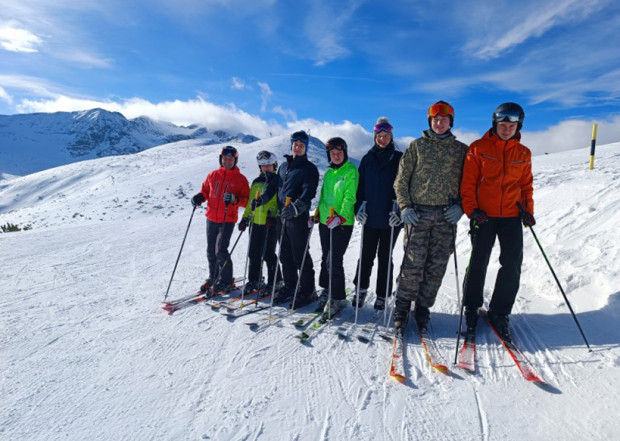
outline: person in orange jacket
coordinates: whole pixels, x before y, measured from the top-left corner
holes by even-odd
[[[523,231],[521,225],[534,226],[533,181],[530,150],[520,142],[520,132],[525,116],[522,107],[515,103],[508,102],[500,105],[492,115],[492,128],[481,138],[470,145],[465,161],[461,186],[462,208],[469,218],[472,247],[471,256],[464,283],[464,295],[465,315],[468,332],[475,332],[479,308],[483,303],[483,291],[488,264],[496,237],[500,245],[500,267],[489,307],[488,316],[497,331],[505,339],[510,340],[508,321],[519,288],[523,251]],[[519,209],[518,202],[523,207],[523,213]]]
[[[207,257],[209,265],[209,277],[200,288],[201,292],[212,290],[216,292],[229,292],[233,283],[233,266],[228,249],[231,236],[238,218],[238,208],[246,206],[249,194],[249,182],[237,167],[238,155],[237,150],[231,146],[225,146],[222,150],[219,157],[220,167],[208,174],[202,185],[201,191],[192,198],[192,205],[196,207],[207,201],[206,215],[207,221]]]

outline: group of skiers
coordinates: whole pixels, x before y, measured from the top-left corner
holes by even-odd
[[[470,219],[471,255],[464,281],[464,301],[466,325],[470,333],[476,329],[479,308],[483,303],[483,290],[487,268],[496,237],[500,245],[500,266],[488,313],[489,318],[502,337],[509,340],[508,319],[518,291],[523,253],[523,226],[534,226],[531,151],[519,142],[525,111],[516,103],[504,103],[493,112],[492,126],[482,138],[468,146],[457,140],[451,131],[454,124],[454,109],[446,101],[437,101],[427,111],[429,128],[402,153],[395,148],[392,126],[387,117],[380,117],[374,128],[374,145],[363,157],[358,168],[349,161],[347,143],[340,137],[330,138],[325,145],[328,164],[316,211],[309,213],[319,182],[319,170],[308,158],[309,136],[302,130],[291,135],[291,152],[278,169],[277,156],[265,150],[258,154],[259,175],[250,186],[237,167],[238,151],[229,145],[221,151],[219,168],[208,174],[200,192],[191,199],[194,206],[207,202],[207,253],[210,275],[200,290],[228,291],[235,284],[228,248],[240,207],[246,207],[238,226],[241,232],[249,230],[248,269],[244,291],[248,293],[278,285],[274,303],[292,302],[290,308],[295,309],[319,300],[319,307],[333,315],[346,305],[345,277],[343,259],[351,238],[355,219],[363,226],[360,258],[354,281],[358,294],[352,303],[357,307],[363,306],[368,292],[374,260],[379,257],[374,309],[384,311],[387,298],[392,292],[392,254],[395,241],[404,225],[404,256],[397,279],[394,325],[397,329],[405,329],[412,307],[419,330],[426,329],[450,257],[454,250],[457,223],[465,213]],[[314,268],[308,245],[314,224],[318,224],[322,255],[318,284],[322,289],[317,296]],[[262,262],[267,264],[267,283],[262,282]]]

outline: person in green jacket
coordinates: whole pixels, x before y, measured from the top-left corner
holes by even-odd
[[[323,290],[320,297],[320,305],[324,305],[325,311],[332,315],[336,313],[346,305],[345,284],[343,258],[353,232],[354,217],[354,209],[359,178],[358,170],[355,165],[348,161],[347,145],[344,139],[337,137],[330,139],[326,144],[326,150],[329,166],[324,176],[319,203],[319,232],[322,251],[321,268],[319,279],[319,284]],[[330,269],[330,250],[332,255],[331,264],[331,302],[328,306]],[[330,231],[332,236],[332,242],[330,247]]]
[[[277,257],[275,250],[277,241],[276,221],[279,214],[277,200],[280,179],[276,172],[277,168],[277,159],[274,153],[262,151],[257,154],[257,161],[260,172],[259,176],[252,182],[247,205],[238,227],[240,231],[244,231],[250,224],[250,231],[248,256],[249,260],[248,271],[248,277],[244,289],[244,293],[250,293],[260,289],[271,290],[276,280],[282,280],[278,266]],[[267,263],[267,285],[263,284],[262,267],[263,260]],[[278,271],[278,278],[274,277]]]

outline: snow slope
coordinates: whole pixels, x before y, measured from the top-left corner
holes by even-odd
[[[3,182],[0,188],[0,223],[32,224],[32,230],[0,235],[0,304],[2,308],[0,354],[0,438],[8,440],[168,440],[191,439],[232,440],[513,440],[617,439],[618,389],[620,385],[620,274],[619,235],[620,143],[598,147],[596,169],[589,172],[587,148],[534,158],[537,234],[565,289],[594,351],[588,352],[530,232],[526,232],[522,286],[511,322],[516,340],[548,383],[540,387],[525,381],[487,326],[479,325],[477,373],[471,375],[452,367],[458,314],[454,268],[451,262],[431,317],[438,348],[451,366],[450,376],[430,371],[413,330],[407,332],[406,385],[387,379],[389,345],[375,338],[371,344],[338,340],[329,327],[307,346],[300,345],[291,326],[275,326],[255,334],[242,324],[250,318],[232,322],[200,304],[168,316],[159,309],[191,214],[190,197],[197,191],[208,170],[215,167],[220,146],[201,146],[194,141],[185,141],[126,156],[85,161]],[[194,291],[206,275],[204,219],[202,213],[195,213],[171,291],[172,298]],[[289,148],[285,137],[240,146],[240,167],[250,179],[257,175],[254,154],[263,149],[277,151],[280,158]],[[470,253],[465,220],[461,220],[456,242],[460,282]],[[360,235],[356,227],[345,261],[347,277],[354,275]],[[242,274],[248,237],[243,235],[234,254],[235,273]],[[313,160],[324,167],[325,157],[318,142],[310,148]],[[320,250],[316,233],[310,246],[316,269]],[[488,274],[487,289],[491,289],[497,266],[495,253]],[[396,269],[402,257],[402,246],[396,246]],[[362,322],[371,311],[368,305],[361,313]],[[349,307],[343,318],[354,316]]]

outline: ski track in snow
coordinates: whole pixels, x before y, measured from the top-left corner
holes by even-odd
[[[243,323],[262,317],[261,313],[232,321],[200,303],[169,316],[160,308],[191,210],[188,199],[204,179],[208,164],[216,164],[219,146],[206,147],[184,142],[149,150],[139,154],[78,163],[5,182],[0,193],[0,223],[33,223],[33,230],[0,235],[0,256],[5,268],[0,274],[0,329],[4,337],[0,342],[0,438],[10,440],[310,440],[384,440],[615,439],[620,375],[620,319],[619,189],[620,144],[598,147],[596,171],[588,171],[586,149],[534,158],[537,235],[555,269],[594,351],[588,352],[559,291],[529,231],[525,230],[522,285],[511,320],[514,340],[548,384],[539,386],[526,381],[487,324],[480,321],[476,344],[476,373],[466,373],[452,365],[459,310],[452,259],[432,313],[432,329],[437,346],[451,372],[447,375],[431,370],[414,327],[407,329],[406,385],[387,378],[391,345],[376,335],[371,343],[339,339],[334,332],[341,320],[354,320],[351,307],[304,346],[294,336],[298,331],[285,319],[254,334]],[[197,209],[170,292],[172,299],[195,291],[206,275],[204,211]],[[285,151],[287,142],[276,139],[245,145],[240,168],[250,178],[256,173],[252,159],[258,150]],[[461,220],[456,238],[460,283],[463,279],[470,248],[465,219]],[[345,260],[347,278],[355,274],[359,245],[359,230],[356,226]],[[244,235],[232,257],[237,273],[243,270],[247,240]],[[498,267],[495,249],[487,276],[485,299],[489,299]],[[318,277],[320,248],[316,233],[310,247]],[[403,254],[402,235],[394,252],[395,276]],[[372,295],[360,314],[360,324],[371,316]],[[316,163],[324,163],[324,152],[311,152]],[[374,291],[377,266],[369,288]]]

